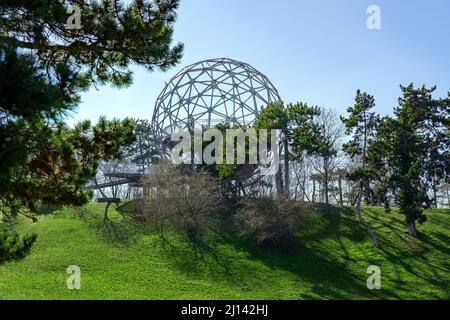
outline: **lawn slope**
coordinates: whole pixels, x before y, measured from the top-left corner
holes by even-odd
[[[282,254],[256,248],[248,241],[242,240],[230,233],[211,233],[205,241],[192,245],[179,236],[171,233],[165,243],[158,236],[122,219],[115,209],[111,206],[112,222],[102,223],[104,205],[92,204],[80,210],[64,209],[40,216],[38,224],[23,220],[18,227],[21,232],[32,231],[38,233],[38,239],[29,256],[22,260],[0,265],[0,299],[290,299],[450,299],[450,210],[433,210],[428,212],[428,221],[418,229],[425,235],[420,240],[408,238],[401,217],[398,213],[385,214],[381,208],[373,207],[364,208],[365,217],[373,223],[384,250],[374,250],[364,229],[360,226],[349,208],[331,208],[302,216],[302,226],[299,232],[301,246],[292,254]],[[81,290],[68,290],[66,284],[67,277],[66,270],[70,264],[81,267]],[[368,265],[378,265],[381,269],[381,290],[368,290],[366,284]]]

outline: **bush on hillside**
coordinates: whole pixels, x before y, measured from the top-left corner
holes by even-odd
[[[21,259],[26,256],[29,252],[33,244],[37,238],[37,234],[31,234],[20,237],[15,231],[10,229],[4,224],[0,223],[0,264],[10,260],[17,260]]]
[[[275,250],[287,251],[295,247],[297,243],[296,233],[298,229],[301,213],[306,211],[306,205],[290,199],[280,198],[263,197],[261,198],[245,198],[240,201],[240,205],[235,217],[235,224],[241,235],[249,236],[255,239],[258,245]]]
[[[213,226],[222,207],[222,199],[220,190],[216,180],[207,173],[202,171],[186,173],[168,164],[162,163],[153,167],[150,173],[143,181],[144,187],[144,198],[140,211],[139,218],[152,225],[156,226],[163,237],[163,231],[166,226],[174,227],[185,234],[189,240],[194,240],[198,238],[205,229]]]

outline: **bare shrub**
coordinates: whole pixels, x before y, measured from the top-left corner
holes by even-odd
[[[240,207],[237,211],[235,218],[236,225],[241,235],[253,237],[260,246],[282,251],[286,251],[294,248],[297,243],[296,233],[298,229],[301,213],[305,212],[307,208],[306,204],[284,198],[279,198],[264,197],[260,198],[245,198],[240,201]]]
[[[162,237],[163,235],[165,226],[171,226],[182,232],[191,240],[196,240],[204,230],[214,225],[217,219],[217,215],[220,211],[222,207],[222,202],[221,193],[219,187],[214,178],[204,171],[186,173],[165,163],[161,163],[154,166],[149,174],[143,182],[144,186],[144,197],[141,210],[139,215],[141,219],[148,223],[157,227]]]

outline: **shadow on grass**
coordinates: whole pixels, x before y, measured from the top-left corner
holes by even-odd
[[[131,218],[126,217],[118,221],[116,220],[104,219],[100,219],[92,223],[91,226],[101,238],[110,243],[116,245],[129,245],[133,243],[139,239],[142,235],[145,228],[135,220]]]
[[[353,227],[352,224],[358,224],[351,208],[338,208],[321,206],[320,220],[310,214],[305,217],[306,222],[301,228],[299,236],[299,244],[293,252],[283,253],[261,248],[255,245],[251,239],[240,237],[229,227],[219,232],[213,232],[208,238],[208,242],[197,241],[174,245],[166,239],[161,239],[161,246],[169,261],[180,270],[189,274],[194,277],[207,275],[221,281],[233,282],[237,287],[244,283],[248,283],[250,278],[251,286],[258,286],[258,276],[262,276],[262,281],[281,270],[291,273],[298,279],[299,299],[312,299],[323,298],[344,299],[356,296],[363,298],[371,299],[380,297],[379,292],[368,290],[366,286],[367,276],[363,270],[360,278],[351,271],[347,265],[351,262],[355,262],[345,244],[344,238],[356,242],[364,241],[368,237],[363,227]],[[329,252],[310,248],[304,244],[310,241],[320,242],[331,238],[337,242],[345,261],[339,261],[330,256]],[[262,274],[254,273],[254,265],[251,260],[266,266],[272,271]],[[383,291],[382,297],[399,298],[394,292]],[[312,287],[312,291],[300,293],[303,284]],[[225,222],[220,225],[232,225]],[[319,220],[321,225],[316,225]]]
[[[409,236],[403,223],[402,216],[397,214],[393,216],[391,221],[382,221],[375,211],[369,208],[364,209],[369,212],[371,219],[379,225],[378,229],[383,229],[383,232],[378,232],[378,237],[382,245],[383,249],[380,253],[390,264],[394,271],[396,279],[390,279],[390,281],[396,284],[398,288],[404,291],[411,291],[411,275],[427,284],[421,290],[426,297],[436,299],[442,299],[442,295],[437,295],[427,290],[429,286],[444,292],[449,292],[449,279],[446,275],[450,269],[450,265],[444,261],[450,261],[450,247],[441,244],[438,242],[449,243],[450,238],[442,233],[429,230],[420,233],[419,238],[413,238]],[[439,260],[445,264],[437,264],[429,257],[433,257],[432,252],[440,256]],[[429,236],[432,235],[440,241],[436,241]]]
[[[299,299],[347,299],[351,298],[370,299],[378,299],[382,298],[399,299],[412,290],[418,290],[416,296],[425,298],[440,299],[449,291],[448,270],[444,264],[428,258],[431,251],[437,250],[439,255],[450,256],[450,248],[442,244],[449,243],[450,237],[440,232],[429,233],[432,237],[422,234],[421,239],[410,239],[401,226],[401,219],[393,215],[388,219],[383,219],[375,209],[365,208],[367,217],[376,228],[383,249],[379,251],[372,249],[367,231],[356,218],[352,207],[337,207],[320,205],[318,215],[306,214],[298,235],[300,243],[296,251],[289,254],[259,248],[251,240],[240,237],[230,229],[215,233],[211,240],[195,243],[183,248],[171,248],[168,252],[170,260],[174,259],[181,270],[198,276],[200,271],[209,270],[208,276],[234,282],[239,286],[250,278],[252,285],[258,286],[258,276],[270,278],[270,272],[266,274],[252,273],[255,267],[249,260],[261,263],[273,270],[275,276],[279,269],[293,274],[298,280]],[[366,284],[367,278],[366,267],[370,264],[378,265],[384,270],[389,270],[384,279],[390,284],[380,290],[368,290]],[[302,286],[312,287],[301,292]],[[421,288],[413,288],[419,284]]]
[[[447,246],[442,245],[438,243],[428,236],[427,234],[422,233],[419,235],[419,239],[424,243],[435,249],[448,256],[450,262],[450,237],[444,234],[440,233],[433,233],[433,235],[439,239],[441,241],[447,244]]]
[[[111,213],[105,218],[103,210],[99,208],[98,212],[80,211],[80,217],[89,224],[90,229],[94,230],[99,237],[110,244],[123,246],[132,244],[140,238],[146,231],[146,227],[135,219],[133,212],[120,211],[120,209],[127,204],[116,207],[116,213]]]
[[[63,209],[63,206],[50,205],[46,205],[44,204],[40,206],[38,211],[38,215],[48,215],[53,214],[57,212],[62,209]]]
[[[344,254],[346,262],[355,262],[343,241],[344,239],[349,240],[353,243],[359,243],[369,239],[366,229],[357,220],[353,208],[341,206],[342,207],[333,206],[324,204],[316,205],[316,215],[310,218],[306,216],[301,217],[302,221],[299,232],[299,237],[301,242],[306,243],[313,241],[321,242],[326,239],[331,239],[337,242],[342,253]],[[320,220],[316,217],[320,214]]]
[[[231,228],[209,234],[204,240],[188,241],[180,241],[172,237],[159,239],[155,246],[161,249],[170,264],[193,277],[202,278],[206,276],[221,281],[229,282],[241,287],[243,282],[250,283],[252,287],[281,270],[292,274],[298,279],[299,299],[346,299],[353,298],[372,299],[383,298],[400,299],[399,291],[410,291],[412,275],[424,283],[424,293],[428,285],[448,293],[449,286],[442,274],[446,274],[445,266],[428,261],[426,254],[431,250],[437,250],[450,257],[450,249],[441,243],[449,243],[450,238],[442,233],[433,233],[434,239],[425,235],[418,241],[411,241],[397,223],[389,223],[374,210],[367,208],[370,219],[379,231],[378,235],[383,250],[374,254],[369,246],[365,247],[365,242],[370,243],[366,229],[358,222],[352,207],[337,207],[320,205],[318,216],[305,214],[299,233],[299,247],[290,254],[275,252],[259,248],[250,240],[239,237]],[[111,220],[104,221],[101,214],[96,215],[91,224],[103,238],[112,243],[127,244],[135,240],[146,229],[132,218],[137,204],[128,202],[115,209],[120,213]],[[367,250],[367,261],[386,263],[393,269],[389,281],[392,285],[390,289],[368,290],[366,286],[367,270],[355,271],[356,257],[366,256],[362,250]],[[274,271],[267,274],[254,273],[254,267],[251,260],[265,265]],[[356,256],[350,243],[355,244],[361,243]],[[441,294],[427,293],[430,298],[440,299]],[[300,292],[303,285],[312,287],[306,292]],[[332,249],[326,247],[329,240],[335,245]],[[225,222],[220,225],[232,225]],[[311,242],[315,247],[308,247]],[[258,275],[264,277],[259,281]]]
[[[162,241],[162,245],[169,260],[181,270],[195,276],[207,272],[208,276],[217,278],[218,280],[234,282],[238,286],[249,279],[252,284],[258,286],[258,276],[263,276],[262,281],[271,275],[254,273],[254,266],[251,260],[261,263],[271,269],[274,275],[280,270],[286,271],[294,275],[298,279],[299,299],[316,299],[320,298],[345,299],[356,297],[370,299],[383,297],[394,298],[400,298],[393,292],[385,290],[381,292],[368,290],[366,285],[367,275],[365,269],[358,275],[349,269],[349,262],[355,262],[345,244],[347,240],[358,242],[364,241],[368,237],[364,228],[352,227],[352,223],[359,224],[353,217],[353,212],[351,208],[338,208],[321,214],[320,225],[310,229],[306,223],[301,230],[305,231],[305,235],[299,234],[299,244],[294,252],[286,253],[276,252],[256,246],[252,240],[240,237],[231,230],[223,230],[212,235],[208,242],[197,241],[183,247],[176,247],[169,242]],[[345,259],[339,261],[324,249],[314,249],[304,245],[309,241],[319,242],[331,239],[336,241]],[[307,286],[312,286],[312,291],[300,293],[303,284]],[[318,221],[317,217],[310,221]]]
[[[365,267],[360,272],[356,271],[354,263],[361,263],[355,259],[363,254],[368,264],[388,261],[395,267],[401,267],[410,273],[416,275],[434,287],[445,289],[446,285],[441,281],[437,273],[425,271],[427,267],[433,267],[430,263],[426,264],[426,260],[418,262],[419,266],[412,267],[409,263],[411,256],[410,248],[406,247],[399,252],[395,251],[397,247],[393,248],[386,246],[387,252],[372,249],[366,229],[359,223],[352,208],[346,207],[328,207],[321,205],[319,216],[305,215],[305,221],[300,228],[299,237],[301,245],[294,254],[282,254],[256,247],[251,241],[238,238],[232,234],[224,234],[223,242],[232,244],[239,251],[246,251],[252,259],[262,262],[273,270],[281,269],[297,276],[299,280],[309,282],[312,286],[312,290],[307,293],[302,293],[300,298],[309,299],[325,298],[338,299],[345,299],[356,297],[365,299],[382,298],[399,299],[400,297],[396,291],[400,287],[380,290],[368,290],[366,284],[367,276]],[[404,273],[399,270],[395,270],[395,279],[388,280],[398,286],[404,286],[402,290],[409,291],[409,283],[401,278]],[[392,244],[392,239],[386,239],[382,231],[379,236],[382,244]],[[333,252],[333,248],[327,248],[327,243],[330,239],[339,252]],[[356,243],[361,243],[357,252],[352,252]],[[427,279],[426,275],[432,273],[432,279]],[[396,259],[395,253],[400,254],[400,258]],[[310,243],[314,243],[313,247],[308,247]],[[367,249],[367,255],[362,251]],[[399,232],[399,236],[405,236]]]
[[[183,241],[176,241],[172,242],[168,238],[160,237],[157,244],[162,250],[168,261],[179,270],[194,276],[204,275],[206,273],[213,277],[222,279],[226,281],[235,282],[239,280],[233,272],[232,264],[233,264],[232,257],[219,250],[213,245],[200,239],[189,241],[183,238]]]
[[[123,215],[126,214],[131,215],[136,213],[139,209],[142,204],[142,200],[136,199],[135,200],[131,200],[129,201],[123,202],[117,206],[116,211],[121,214]]]
[[[299,246],[295,254],[285,254],[273,252],[274,251],[259,248],[247,241],[236,241],[233,243],[238,250],[244,250],[249,253],[250,258],[263,263],[270,268],[274,270],[280,269],[294,274],[299,279],[299,288],[301,283],[309,284],[313,286],[312,292],[306,293],[302,293],[298,298],[307,299],[346,299],[356,296],[369,299],[378,297],[378,292],[368,290],[366,286],[366,277],[363,271],[361,278],[359,278],[349,269],[347,264],[336,260],[329,256],[329,253],[319,250],[313,249],[303,245]],[[384,291],[382,295],[397,299],[396,293]],[[228,239],[227,242],[233,241]]]

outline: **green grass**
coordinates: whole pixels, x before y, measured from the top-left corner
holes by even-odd
[[[25,259],[0,265],[0,299],[368,299],[450,299],[450,210],[433,210],[428,212],[429,220],[418,229],[425,235],[421,240],[409,238],[405,232],[402,216],[396,213],[385,214],[381,208],[371,207],[364,209],[365,215],[374,225],[383,247],[381,251],[374,250],[364,229],[360,226],[349,208],[331,208],[326,212],[303,215],[299,235],[301,244],[293,254],[282,254],[256,248],[248,241],[240,239],[231,233],[212,233],[205,241],[194,246],[175,234],[168,235],[169,243],[162,242],[155,234],[138,228],[128,221],[123,221],[111,205],[113,221],[105,226],[101,222],[104,205],[92,204],[80,211],[65,209],[41,215],[38,224],[23,220],[18,227],[21,232],[32,231],[38,233],[38,239],[30,254]],[[69,265],[79,265],[82,273],[81,290],[68,290],[66,286],[66,270]],[[368,290],[366,286],[368,265],[378,265],[381,269],[381,290]]]

